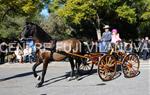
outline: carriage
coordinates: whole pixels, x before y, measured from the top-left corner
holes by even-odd
[[[125,77],[127,78],[131,78],[136,76],[140,73],[139,71],[140,63],[138,55],[134,53],[122,51],[116,50],[116,49],[112,47],[107,53],[102,53],[98,52],[94,53],[87,53],[83,55],[74,54],[70,53],[68,54],[70,55],[81,58],[82,62],[82,64],[80,64],[79,69],[80,69],[79,72],[82,73],[86,74],[90,74],[90,73],[93,69],[94,65],[98,66],[97,67],[97,72],[101,80],[102,79],[104,81],[109,81],[115,78],[116,72],[117,74],[118,69],[122,69],[120,70],[123,71]],[[119,67],[121,68],[116,68]]]

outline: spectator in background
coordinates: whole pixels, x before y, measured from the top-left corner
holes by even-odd
[[[16,50],[14,52],[16,56],[16,60],[20,63],[23,63],[23,51],[21,50],[20,49],[18,44],[16,47]]]
[[[7,52],[7,43],[3,42],[1,42],[0,45],[0,64],[1,64],[5,63],[5,56]]]
[[[150,54],[150,45],[149,38],[147,37],[145,37],[145,39],[141,41],[140,53],[140,57],[144,59],[142,60],[146,60],[150,57],[149,52]]]
[[[23,51],[24,52],[23,56],[23,60],[26,64],[28,62],[32,63],[31,60],[31,56],[32,50],[27,44],[26,47]]]
[[[149,38],[147,37],[146,36],[143,44],[143,60],[147,60],[149,57],[149,56],[150,50],[149,52],[150,47]]]
[[[138,45],[139,49],[138,53],[140,58],[144,57],[143,56],[142,51],[143,44],[144,42],[144,38],[140,38],[139,40],[138,38],[139,42]]]
[[[34,42],[32,38],[31,37],[27,39],[26,44],[28,45],[31,50],[31,54],[30,59],[32,62],[35,61],[35,57],[36,47]]]

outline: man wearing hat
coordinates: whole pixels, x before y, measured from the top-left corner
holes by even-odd
[[[106,25],[102,28],[106,31],[102,34],[102,37],[100,41],[101,41],[99,45],[100,45],[99,48],[100,52],[107,52],[108,51],[108,47],[111,41],[111,35],[112,35],[110,31],[109,30],[110,26],[109,28],[109,25]]]

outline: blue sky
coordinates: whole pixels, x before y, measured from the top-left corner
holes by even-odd
[[[43,17],[48,17],[49,16],[48,9],[46,6],[41,12],[41,15],[45,16]]]

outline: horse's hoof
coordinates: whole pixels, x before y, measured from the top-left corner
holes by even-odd
[[[76,80],[79,81],[80,79],[80,77],[78,76],[76,76]]]
[[[40,76],[37,76],[36,79],[39,80],[41,79]]]
[[[36,88],[38,88],[42,87],[42,84],[40,83],[39,82],[36,86]]]
[[[73,80],[73,77],[68,77],[67,80],[69,81]]]

